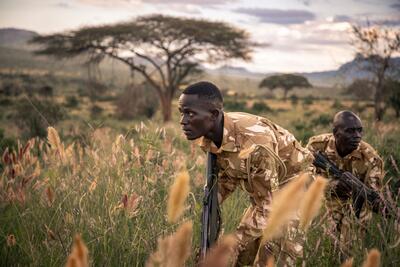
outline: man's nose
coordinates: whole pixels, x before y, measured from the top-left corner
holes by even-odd
[[[187,120],[186,116],[181,116],[180,123],[182,125],[186,125],[187,124]]]
[[[355,131],[355,137],[360,138],[360,140],[362,136],[362,132],[360,131]]]

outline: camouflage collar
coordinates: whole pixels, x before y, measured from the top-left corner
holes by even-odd
[[[361,143],[360,144],[358,148],[353,151],[349,154],[342,158],[337,151],[335,141],[334,135],[332,133],[329,138],[328,143],[326,149],[326,154],[335,156],[335,157],[344,159],[348,159],[353,158],[362,159],[362,154],[360,149]]]
[[[223,137],[221,147],[219,148],[209,139],[202,137],[194,141],[195,143],[201,147],[203,151],[211,152],[216,154],[220,153],[224,151],[231,152],[237,152],[238,148],[236,140],[236,129],[235,124],[231,118],[229,117],[227,113],[224,113],[224,122]]]

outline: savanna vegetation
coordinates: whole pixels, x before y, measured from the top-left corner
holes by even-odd
[[[79,264],[83,266],[144,266],[193,266],[200,237],[200,221],[205,158],[200,149],[190,144],[181,133],[176,103],[183,80],[195,77],[184,75],[172,93],[167,87],[163,87],[171,102],[170,116],[164,111],[165,105],[152,82],[129,73],[124,81],[112,82],[103,75],[93,73],[93,66],[84,65],[82,69],[92,71],[89,76],[76,75],[72,72],[55,72],[36,69],[32,63],[22,71],[18,68],[0,70],[0,150],[2,157],[0,165],[0,266],[55,266]],[[376,148],[385,161],[385,197],[394,205],[399,204],[400,174],[400,125],[398,120],[399,94],[398,82],[387,83],[388,95],[376,97],[372,94],[364,98],[358,89],[361,83],[355,83],[345,88],[309,88],[305,90],[290,89],[282,94],[277,90],[266,93],[266,89],[257,89],[261,80],[233,77],[223,77],[196,73],[196,79],[212,80],[223,89],[226,111],[244,111],[264,116],[288,129],[305,145],[311,136],[331,131],[331,117],[339,110],[348,109],[358,113],[364,123],[364,140]],[[354,235],[354,245],[347,257],[354,257],[354,266],[361,266],[367,252],[374,248],[380,251],[381,266],[398,266],[400,262],[400,240],[398,224],[392,219],[375,215],[370,225],[353,224],[355,234],[360,227],[366,228],[366,235]],[[334,250],[335,239],[324,225],[324,208],[307,230],[305,248],[306,266],[340,266],[341,262]],[[233,233],[249,200],[239,189],[222,206],[224,234]],[[245,57],[247,50],[235,51],[210,42],[222,56]],[[121,34],[121,38],[133,38],[124,32],[129,23],[106,28],[113,34]],[[217,255],[222,256],[234,244],[229,234],[223,241]],[[86,29],[74,32],[76,38],[93,32],[95,38],[106,38],[98,34],[101,29]],[[166,23],[182,23],[161,17],[153,17],[151,26]],[[385,105],[380,121],[376,121],[376,101]],[[194,47],[182,45],[189,55],[200,50],[203,40]],[[197,21],[188,21],[187,27],[193,27],[202,33]],[[190,62],[185,59],[175,68],[184,70]],[[167,69],[158,69],[153,62],[153,67],[161,78]],[[147,73],[148,69],[133,64],[135,71]],[[172,193],[177,182],[185,190]],[[139,19],[133,27],[149,26]],[[121,39],[130,42],[142,42],[142,39]],[[254,89],[249,91],[242,88],[251,83]],[[369,84],[364,86],[374,93],[373,85]],[[175,195],[181,195],[175,202],[169,199]],[[233,35],[241,37],[242,32],[232,31]],[[164,86],[160,77],[155,85]],[[172,39],[179,33],[172,30]],[[86,48],[94,49],[91,42]],[[375,250],[368,255],[377,256]],[[44,42],[52,39],[40,39]]]

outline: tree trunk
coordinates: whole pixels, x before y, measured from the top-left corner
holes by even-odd
[[[162,109],[163,121],[166,122],[170,121],[172,117],[172,98],[168,96],[168,93],[167,93],[161,96],[161,105]]]
[[[375,114],[375,119],[378,121],[382,121],[385,110],[384,95],[384,81],[385,71],[386,69],[384,65],[381,70],[377,74],[377,82],[375,94],[374,98]]]
[[[284,101],[288,100],[287,99],[287,95],[289,90],[288,89],[284,89]]]
[[[375,112],[375,118],[377,121],[381,121],[383,117],[384,113],[384,106],[382,92],[382,86],[377,86],[374,100]]]

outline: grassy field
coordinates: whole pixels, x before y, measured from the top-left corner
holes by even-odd
[[[78,94],[81,82],[72,83],[68,81],[54,86],[66,90],[57,89],[52,97],[38,96],[41,102],[49,101],[62,108],[63,118],[42,126],[46,134],[46,126],[54,126],[61,137],[60,144],[50,145],[46,138],[30,138],[25,134],[31,130],[27,120],[21,126],[18,105],[28,100],[28,113],[38,113],[33,97],[25,94],[17,96],[1,96],[0,127],[3,131],[0,191],[0,266],[60,266],[65,264],[75,234],[80,233],[88,248],[91,266],[144,266],[147,259],[157,246],[157,239],[171,233],[186,220],[193,220],[192,255],[186,266],[193,266],[194,252],[199,243],[200,221],[204,167],[204,154],[185,140],[180,130],[178,115],[175,102],[172,122],[163,125],[159,111],[152,119],[140,118],[133,120],[116,119],[114,98],[112,94],[102,99],[91,100],[88,96]],[[260,114],[288,129],[305,145],[310,136],[330,131],[330,121],[334,113],[342,109],[351,109],[360,114],[365,126],[364,139],[375,147],[385,161],[386,182],[394,196],[398,196],[400,174],[397,166],[400,162],[400,125],[390,109],[382,123],[373,122],[371,103],[345,100],[314,99],[305,97],[295,100],[265,99],[237,96],[226,98],[226,111],[237,110]],[[384,219],[376,216],[369,226],[365,238],[356,237],[354,249],[349,254],[355,258],[355,267],[360,265],[367,250],[375,247],[382,252],[382,266],[400,266],[399,232],[392,219]],[[340,262],[332,249],[332,239],[325,234],[322,222],[312,227],[307,234],[306,249],[306,266],[339,266]],[[186,168],[190,176],[190,194],[186,201],[184,216],[176,223],[168,223],[166,216],[166,206],[169,188],[177,174],[182,168]],[[247,196],[238,191],[223,204],[224,233],[232,233],[239,222],[244,209],[249,203]],[[14,145],[16,152],[6,157],[4,153],[7,142]],[[68,96],[75,96],[79,104],[68,105]],[[92,110],[94,105],[102,108],[95,115]],[[11,235],[15,237],[15,243],[9,241]],[[261,108],[256,108],[254,103],[261,103]]]

